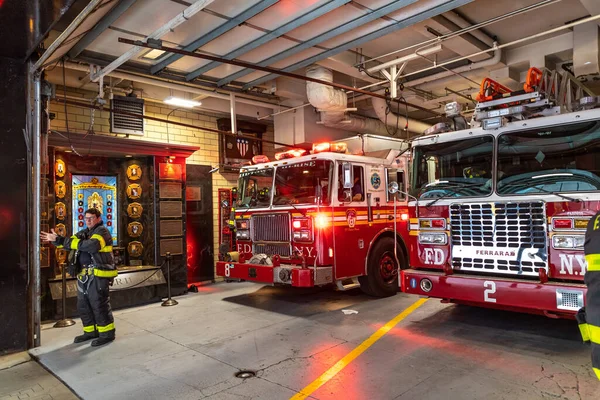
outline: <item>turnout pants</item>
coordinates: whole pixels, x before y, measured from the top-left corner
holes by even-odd
[[[115,338],[115,331],[114,320],[110,304],[109,295],[109,279],[96,276],[93,274],[86,274],[84,269],[84,273],[80,273],[77,278],[78,299],[77,304],[78,311],[83,323],[83,329],[85,333],[98,333],[100,337],[104,337]]]

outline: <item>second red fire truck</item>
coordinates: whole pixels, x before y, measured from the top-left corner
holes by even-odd
[[[455,109],[447,106],[447,112],[465,127],[455,132],[442,125],[435,127],[438,131],[418,138],[412,143],[412,159],[410,217],[410,269],[402,271],[402,287],[405,292],[438,298],[451,302],[543,314],[553,317],[572,317],[584,304],[586,290],[583,280],[586,269],[583,247],[585,230],[590,219],[600,207],[600,101],[566,73],[532,70],[523,91],[513,92],[489,80],[484,81],[471,127],[466,127]]]

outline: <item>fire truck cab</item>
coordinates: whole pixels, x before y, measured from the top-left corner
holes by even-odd
[[[567,76],[548,74],[546,83],[538,81],[530,91],[496,94],[483,93],[475,111],[471,128],[451,132],[438,125],[437,131],[418,138],[412,142],[412,166],[409,210],[410,216],[410,269],[402,271],[402,285],[405,292],[439,298],[443,301],[542,314],[553,317],[572,317],[584,304],[586,289],[583,280],[586,269],[583,247],[585,230],[590,219],[600,208],[600,102]],[[457,117],[456,108],[448,116]]]
[[[334,284],[341,290],[359,286],[368,294],[381,297],[395,294],[399,287],[399,269],[408,268],[408,213],[406,191],[407,158],[403,153],[409,148],[405,141],[368,135],[364,135],[335,142],[315,144],[311,153],[302,149],[294,149],[275,155],[277,160],[243,167],[240,172],[234,216],[237,250],[221,254],[221,259],[217,264],[217,275],[229,280],[243,280],[300,287],[309,287]],[[398,184],[399,192],[391,195],[386,188],[392,181]]]

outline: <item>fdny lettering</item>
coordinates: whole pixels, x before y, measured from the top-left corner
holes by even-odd
[[[492,250],[477,250],[474,252],[478,255],[498,256],[515,257],[516,253],[513,251]]]
[[[252,253],[252,249],[250,245],[248,244],[239,244],[238,242],[237,247],[237,251],[240,253]]]
[[[566,275],[585,275],[587,265],[584,254],[579,254],[575,255],[571,254],[559,254],[560,262],[561,266],[559,274]],[[574,261],[576,261],[580,271],[574,271]]]
[[[437,248],[425,248],[424,251],[425,258],[424,263],[428,265],[443,265],[445,260],[444,252],[441,249]]]
[[[298,253],[302,256],[310,257],[314,256],[312,254],[314,250],[314,247],[307,247],[301,248],[294,246],[294,252]],[[306,251],[306,255],[305,253]]]

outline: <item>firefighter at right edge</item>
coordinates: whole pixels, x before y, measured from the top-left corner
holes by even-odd
[[[584,247],[587,269],[585,276],[585,282],[587,286],[587,291],[585,307],[581,308],[576,316],[581,334],[584,342],[591,342],[592,358],[592,366],[597,378],[600,380],[600,211],[590,220],[586,231]]]
[[[69,258],[69,274],[77,277],[77,306],[79,314],[82,320],[84,333],[74,338],[74,343],[79,343],[94,339],[91,343],[92,347],[99,346],[112,342],[115,338],[115,329],[109,296],[109,286],[117,275],[112,249],[112,236],[103,223],[100,211],[92,208],[85,212],[85,218],[86,228],[67,238],[57,235],[52,228],[52,233],[41,232],[41,239],[51,242],[59,248],[64,248],[71,251]]]

